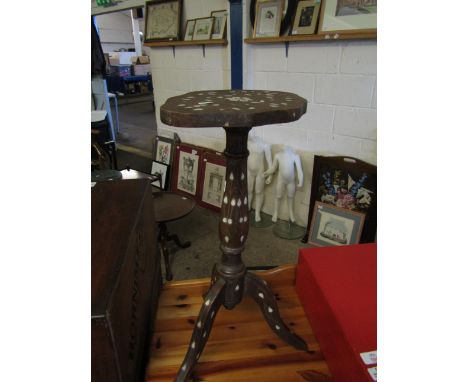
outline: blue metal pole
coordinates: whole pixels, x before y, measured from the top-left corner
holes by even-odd
[[[230,31],[231,65],[231,88],[235,90],[243,88],[243,51],[242,8],[242,0],[230,0]]]

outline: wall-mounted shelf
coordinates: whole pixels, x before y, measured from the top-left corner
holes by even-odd
[[[218,40],[207,40],[185,41],[166,41],[148,42],[144,43],[145,46],[154,47],[180,46],[206,45],[227,45],[228,41],[225,39],[220,39]]]
[[[361,32],[359,33],[348,33],[344,34],[336,33],[325,34],[305,35],[300,35],[273,37],[251,38],[247,38],[243,40],[247,44],[260,44],[285,43],[286,58],[288,56],[289,44],[291,42],[307,42],[334,41],[348,40],[377,39],[377,32]]]
[[[175,58],[175,48],[182,46],[201,46],[203,50],[203,55],[205,58],[205,45],[213,45],[224,46],[228,44],[227,39],[218,39],[214,40],[207,40],[185,41],[167,41],[147,42],[143,45],[154,48],[163,47],[173,47],[173,54]]]

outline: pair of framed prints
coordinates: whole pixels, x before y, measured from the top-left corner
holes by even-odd
[[[161,181],[156,181],[152,183],[152,185],[163,190],[168,190],[170,185],[171,173],[174,156],[175,144],[175,140],[165,137],[157,136],[153,143],[153,158],[151,170],[151,175],[160,174],[161,178]]]
[[[376,32],[377,24],[377,0],[305,0],[301,1],[293,0],[253,0],[250,9],[254,38],[269,37],[277,37],[285,33],[289,29],[291,35],[309,35],[318,33],[323,34],[335,33],[348,34],[366,32]]]
[[[376,238],[377,218],[377,167],[354,158],[342,157],[332,157],[314,156],[314,162],[309,213],[309,221],[306,234],[303,241],[317,246],[344,245],[375,242]]]
[[[227,10],[212,11],[210,17],[187,20],[185,28],[184,41],[211,40],[223,39],[226,33],[227,15]]]
[[[186,144],[177,144],[174,159],[174,168],[171,189],[178,193],[187,195],[195,199],[200,206],[219,212],[221,208],[226,172],[226,158],[222,153]]]

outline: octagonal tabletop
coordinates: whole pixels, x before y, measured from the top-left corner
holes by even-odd
[[[259,90],[208,90],[187,93],[183,95],[169,98],[160,109],[161,121],[168,125],[179,127],[252,127],[256,126],[291,122],[299,119],[307,111],[307,100],[295,94],[286,92]]]

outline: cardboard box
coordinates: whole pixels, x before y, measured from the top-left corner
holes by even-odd
[[[132,64],[148,64],[150,63],[150,59],[149,56],[134,56],[136,57],[132,57],[131,62],[132,60]]]
[[[131,65],[132,63],[132,57],[137,57],[136,52],[112,52],[110,53],[109,54],[109,59],[110,65]]]
[[[335,382],[373,382],[371,375],[377,361],[365,365],[361,353],[377,351],[377,272],[376,243],[367,244],[300,249],[296,278],[296,290],[307,317],[316,336]]]
[[[136,64],[138,65],[133,65],[133,72],[135,76],[142,75],[146,75],[149,73],[151,73],[151,66],[148,64]]]

